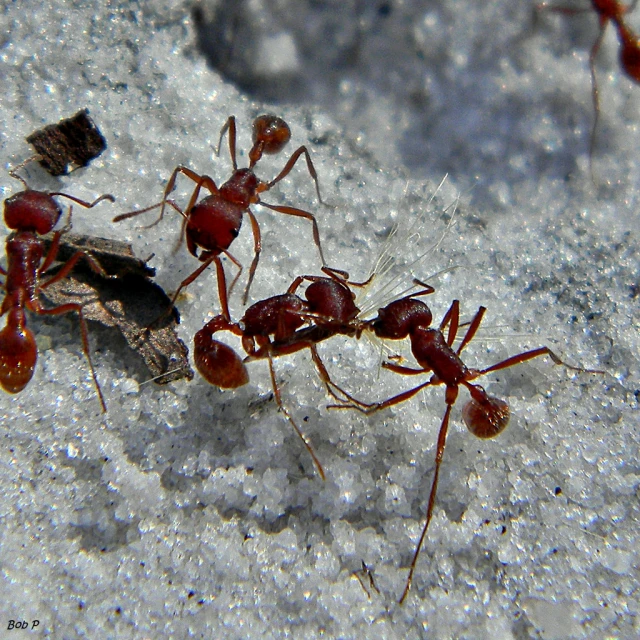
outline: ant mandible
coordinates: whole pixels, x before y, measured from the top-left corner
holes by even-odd
[[[321,379],[330,395],[338,401],[359,402],[332,380],[317,350],[316,345],[336,335],[359,338],[365,330],[370,330],[375,320],[362,320],[351,286],[363,287],[368,283],[350,282],[345,272],[324,268],[325,273],[331,277],[311,276],[299,276],[292,283],[285,294],[274,296],[258,302],[248,308],[239,323],[231,322],[228,315],[218,315],[197,332],[194,339],[194,361],[201,375],[210,383],[221,388],[236,388],[248,383],[249,377],[244,363],[267,358],[275,400],[306,447],[321,477],[325,478],[324,470],[310,444],[283,403],[273,364],[274,358],[295,353],[308,348]],[[247,356],[243,361],[233,349],[213,337],[218,331],[228,331],[240,337]],[[434,288],[415,280],[423,289],[401,299],[407,302],[415,297],[432,293]],[[303,299],[295,293],[304,281],[309,282]]]
[[[480,439],[494,438],[506,428],[510,415],[509,406],[505,401],[490,395],[479,385],[471,382],[488,373],[508,368],[541,356],[549,356],[554,363],[578,372],[599,373],[603,372],[572,366],[562,360],[546,346],[515,355],[484,369],[472,369],[467,367],[459,355],[474,337],[487,310],[481,306],[469,324],[468,328],[457,349],[452,348],[459,329],[459,301],[455,299],[437,329],[430,328],[432,317],[430,309],[424,302],[409,297],[392,303],[379,311],[378,318],[372,322],[372,329],[378,337],[385,339],[399,339],[410,338],[412,354],[421,368],[415,369],[388,362],[383,363],[383,367],[403,375],[432,374],[429,380],[382,402],[368,404],[359,401],[332,406],[331,408],[354,408],[366,414],[370,414],[406,401],[428,386],[446,385],[445,398],[446,408],[441,424],[437,440],[434,473],[427,507],[426,520],[413,557],[405,588],[399,601],[401,605],[408,595],[419,555],[433,515],[439,475],[445,447],[451,411],[457,399],[460,385],[467,388],[471,397],[463,409],[463,420],[469,431]]]
[[[617,0],[591,0],[592,9],[598,14],[599,22],[599,33],[591,49],[589,57],[589,65],[592,89],[592,99],[595,113],[591,136],[589,151],[590,170],[593,178],[592,162],[597,126],[600,114],[600,103],[599,92],[595,70],[595,61],[606,32],[607,25],[612,22],[617,32],[619,44],[619,61],[622,71],[633,81],[640,84],[640,40],[625,21],[625,16],[635,8],[638,0],[634,0],[630,5],[624,5]],[[587,9],[579,9],[571,7],[563,7],[549,6],[543,3],[537,6],[544,10],[571,15],[583,12]]]
[[[288,175],[299,158],[304,155],[308,170],[314,182],[319,201],[324,204],[320,194],[317,174],[307,148],[303,145],[295,151],[278,175],[268,183],[259,180],[253,170],[263,155],[280,153],[291,138],[290,128],[283,119],[272,115],[261,115],[253,121],[253,145],[249,153],[249,168],[238,169],[236,157],[236,122],[234,116],[230,116],[221,130],[217,151],[218,156],[224,135],[228,132],[230,154],[234,173],[219,189],[213,179],[181,165],[175,168],[167,184],[162,201],[144,209],[122,214],[114,218],[115,223],[160,207],[160,214],[153,226],[162,220],[166,204],[172,206],[184,219],[180,238],[185,237],[189,252],[203,262],[195,271],[181,282],[173,297],[172,306],[181,290],[188,286],[212,263],[216,265],[219,293],[223,314],[229,316],[228,309],[226,280],[220,254],[226,255],[239,270],[232,283],[229,291],[233,288],[243,268],[227,249],[238,235],[244,214],[249,215],[254,239],[254,257],[250,267],[248,281],[242,301],[246,303],[261,251],[261,236],[259,224],[250,207],[258,204],[277,212],[310,220],[312,224],[314,241],[319,251],[322,264],[326,264],[323,254],[317,222],[313,214],[291,206],[267,204],[261,200],[260,194],[269,190]],[[168,197],[174,188],[178,174],[183,174],[194,182],[196,186],[184,212]],[[197,203],[201,188],[207,189],[211,194]]]
[[[9,393],[18,393],[26,387],[33,375],[37,359],[37,346],[33,332],[26,325],[26,310],[41,315],[59,315],[71,312],[78,313],[84,353],[87,359],[102,408],[106,413],[106,405],[91,358],[89,349],[88,332],[81,305],[77,303],[69,303],[50,308],[43,308],[38,297],[44,289],[68,276],[79,260],[84,258],[93,270],[105,276],[105,272],[91,256],[81,250],[77,252],[53,275],[44,282],[40,282],[55,260],[59,249],[61,235],[70,227],[71,207],[69,211],[69,221],[64,229],[55,231],[49,250],[45,253],[45,246],[42,236],[52,231],[60,219],[62,211],[54,196],[64,197],[85,208],[92,208],[103,200],[116,201],[112,195],[106,193],[90,203],[61,192],[43,192],[30,189],[25,180],[15,173],[36,158],[29,158],[8,173],[24,185],[24,191],[19,192],[4,201],[4,220],[7,227],[12,230],[6,241],[7,269],[0,268],[0,272],[5,278],[2,285],[5,293],[0,310],[0,316],[7,314],[5,327],[0,331],[0,386]]]

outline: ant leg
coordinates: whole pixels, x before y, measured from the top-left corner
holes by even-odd
[[[323,362],[320,357],[314,344],[310,344],[309,347],[315,365],[319,375],[326,388],[329,395],[339,402],[349,402],[365,408],[368,406],[355,398],[334,382],[332,380]],[[336,391],[344,396],[344,398],[340,397],[336,392]],[[347,397],[347,401],[343,399]]]
[[[196,185],[190,201],[190,205],[186,211],[187,216],[199,194],[200,188],[203,186],[209,190],[211,194],[217,194],[218,190],[214,180],[205,175],[201,175],[190,169],[182,165],[178,165],[174,170],[165,188],[161,205],[160,216],[155,224],[163,218],[165,206],[168,201],[168,195],[173,191],[178,174],[181,173],[193,181]]]
[[[325,480],[325,474],[323,468],[306,436],[302,432],[293,419],[288,410],[282,401],[280,390],[278,386],[273,365],[273,359],[270,351],[268,354],[268,359],[270,374],[275,400],[279,407],[293,427],[299,437],[302,441],[305,447],[309,453],[322,479]]]
[[[230,155],[232,162],[233,170],[237,171],[236,150],[236,125],[234,116],[230,116],[221,129],[219,140],[216,150],[216,154],[219,158],[222,140],[225,133],[229,130],[229,145]]]
[[[386,369],[402,375],[416,375],[423,374],[429,372],[424,369],[416,369],[395,364],[391,362],[383,362],[381,366]]]
[[[450,323],[449,332],[447,338],[447,343],[450,347],[452,345],[456,337],[459,324],[459,300],[454,300],[442,319],[439,329],[442,333],[446,326]]]
[[[484,369],[474,372],[474,374],[469,380],[473,379],[490,372],[504,369],[527,361],[541,356],[548,355],[556,365],[560,365],[572,370],[583,373],[604,374],[606,371],[588,369],[571,365],[564,361],[547,347],[541,347],[536,349],[521,353],[506,359],[498,363]]]
[[[368,576],[370,585],[373,590],[380,594],[380,592],[374,580],[373,575],[373,570],[365,564],[365,563],[362,559],[362,572]]]
[[[182,281],[172,297],[169,311],[174,305],[181,291],[192,283],[209,267],[212,262],[216,261],[216,264],[220,263],[217,255],[212,255],[207,257],[199,267],[186,278]]]
[[[414,285],[418,286],[423,287],[423,289],[415,293],[410,294],[408,297],[411,298],[419,297],[432,294],[436,291],[434,287],[422,281],[417,278],[413,278]],[[370,280],[374,276],[371,276]]]
[[[325,202],[321,198],[317,173],[307,149],[305,146],[301,146],[294,152],[282,170],[273,180],[268,183],[262,183],[258,188],[258,192],[268,191],[269,190],[288,175],[299,158],[304,153],[308,170],[315,184],[317,194],[319,202],[327,206]]]
[[[108,200],[113,203],[115,201],[115,197],[110,194],[104,194],[100,196],[91,203],[80,199],[74,196],[61,192],[53,192],[48,195],[53,196],[57,196],[64,197],[87,209],[92,208],[102,201],[104,200]]]
[[[183,174],[199,186],[204,186],[209,189],[212,194],[218,193],[217,187],[212,179],[205,175],[201,175],[183,165],[178,165],[174,170],[171,175],[164,192],[164,199],[165,201],[168,195],[173,191],[177,177],[179,173]]]
[[[457,350],[455,351],[458,356],[462,351],[471,341],[474,337],[482,321],[484,315],[487,309],[481,305],[473,318],[469,324],[469,327]]]
[[[428,386],[431,386],[439,383],[435,383],[430,380],[412,389],[405,391],[382,402],[368,404],[359,402],[357,405],[342,404],[344,405],[331,405],[327,408],[334,408],[338,409],[353,408],[367,415],[369,415],[376,412],[401,403],[411,398]]]
[[[84,258],[92,270],[105,278],[114,278],[117,276],[110,276],[95,259],[93,256],[83,251],[78,251],[67,260],[57,273],[43,283],[39,284],[38,289],[44,289],[68,276],[79,261]],[[51,249],[55,248],[52,242],[52,246],[43,264],[44,267],[50,259]],[[40,273],[42,268],[37,271]],[[53,259],[56,259],[54,254]]]
[[[9,170],[9,175],[23,184],[25,190],[30,190],[25,179],[18,175],[17,172],[18,171],[34,161],[38,161],[42,159],[42,157],[36,154],[36,155],[30,157],[25,160]]]
[[[287,290],[288,295],[289,294],[295,294],[296,291],[302,283],[306,277],[302,276],[297,276]]]
[[[313,226],[313,237],[320,254],[322,265],[325,267],[326,263],[321,245],[318,224],[314,215],[306,211],[293,207],[281,205],[271,205],[260,201],[260,204],[265,207],[280,213],[304,218],[310,220]]]
[[[226,291],[226,279],[224,275],[224,270],[217,255],[211,255],[203,261],[203,262],[197,269],[181,282],[178,288],[174,293],[166,310],[147,325],[142,335],[148,334],[152,327],[157,324],[172,312],[176,301],[181,291],[194,281],[207,269],[212,262],[216,263],[220,301],[227,318],[230,317],[227,300]]]
[[[201,187],[205,187],[213,194],[217,194],[218,190],[214,181],[209,176],[198,174],[185,166],[179,165],[174,170],[165,188],[162,201],[146,208],[129,212],[116,216],[112,221],[117,222],[148,212],[159,207],[161,208],[160,214],[156,221],[144,228],[149,228],[154,226],[160,222],[163,218],[166,204],[170,204],[184,219],[185,214],[174,201],[168,198],[169,194],[173,191],[178,173],[181,173],[193,181],[196,185],[194,192],[198,194]]]
[[[249,208],[246,209],[250,219],[254,241],[254,257],[250,266],[248,281],[242,298],[243,305],[247,304],[248,297],[250,288],[256,272],[261,251],[261,231],[258,222],[253,213]]]
[[[351,283],[347,280],[349,276],[348,272],[332,268],[333,267],[324,266],[320,269],[334,280],[335,280],[341,284],[355,284],[360,286],[355,283]],[[315,282],[323,281],[324,279],[318,276],[303,275],[305,276],[297,276],[287,290],[287,294],[294,294],[299,287],[304,281]]]
[[[371,599],[371,593],[366,587],[360,575],[361,573],[363,577],[368,577],[369,583],[371,589],[376,591],[376,593],[381,594],[375,582],[373,577],[373,573],[371,568],[367,566],[363,559],[362,561],[361,559],[362,569],[352,572],[352,576],[356,578],[360,584],[362,588],[366,594],[369,600]]]
[[[88,334],[88,330],[82,309],[82,305],[75,303],[69,303],[50,309],[45,309],[37,305],[33,305],[33,311],[39,315],[60,315],[74,311],[78,313],[80,324],[84,355],[86,356],[103,412],[106,413],[107,411],[106,403],[101,390],[90,354]]]
[[[349,282],[349,274],[347,271],[341,270],[323,265],[321,268],[322,271],[328,275],[328,276],[342,284],[347,284],[360,287],[368,283],[371,279],[371,278],[365,283],[359,283]]]
[[[158,202],[158,203],[142,209],[121,214],[113,218],[112,222],[119,222],[148,212],[158,208],[162,207],[163,202]],[[185,219],[185,214],[179,207],[175,201],[169,199],[164,202],[171,206]],[[146,230],[153,227],[156,225],[162,220],[163,214],[150,224],[139,227]]]
[[[228,303],[228,296],[226,284],[226,278],[223,265],[218,255],[212,257],[216,267],[218,287],[218,291],[222,314],[226,320],[230,322],[230,313]],[[241,266],[228,252],[227,255],[235,264],[239,266],[239,273],[234,279],[231,285],[230,290],[232,289],[242,270]]]
[[[243,265],[227,250],[223,250],[222,253],[224,253],[227,258],[238,268],[238,272],[235,276],[230,285],[228,289],[228,295],[230,296],[243,270]]]
[[[324,265],[320,269],[327,275],[341,284],[346,284],[346,285],[360,288],[368,286],[375,277],[375,272],[362,282],[357,282],[349,280],[349,273],[346,271]]]
[[[417,545],[411,564],[405,587],[398,604],[403,604],[409,592],[411,585],[418,558],[430,524],[433,514],[441,464],[445,448],[451,410],[457,395],[457,387],[447,387],[447,395],[450,396],[449,389],[455,389],[455,393],[453,398],[447,396],[447,406],[438,435],[435,462],[435,467],[426,515],[426,521]]]
[[[55,260],[59,251],[60,241],[63,232],[60,230],[55,232],[48,252],[44,260],[40,266],[37,271],[37,275],[40,276],[48,270]]]
[[[596,183],[593,169],[593,154],[595,147],[596,135],[600,112],[600,104],[599,93],[595,68],[595,63],[596,57],[604,37],[608,19],[604,18],[600,15],[600,30],[597,38],[590,52],[589,59],[589,66],[591,78],[592,92],[592,99],[594,110],[594,120],[592,128],[589,149],[589,165],[592,182]]]

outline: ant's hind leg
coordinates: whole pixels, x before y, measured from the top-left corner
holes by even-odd
[[[75,303],[68,303],[49,309],[44,309],[38,305],[33,307],[33,311],[39,315],[61,315],[72,312],[76,312],[79,318],[83,350],[88,362],[91,373],[103,412],[107,412],[106,404],[91,357],[89,345],[88,330],[82,309],[82,305]]]
[[[327,370],[316,349],[315,345],[310,344],[309,347],[315,365],[319,375],[327,390],[330,396],[338,402],[343,403],[348,402],[365,409],[371,406],[358,400],[334,382],[331,378]]]
[[[415,387],[381,402],[368,404],[360,402],[357,404],[349,404],[331,405],[327,408],[344,409],[352,408],[368,415],[377,412],[408,400],[428,386],[435,384],[430,380]]]
[[[250,266],[248,279],[242,299],[243,305],[247,304],[250,288],[252,284],[258,264],[262,246],[261,243],[261,233],[258,221],[253,213],[250,209],[247,209],[247,213],[250,219],[254,241],[254,257]],[[240,271],[232,283],[232,288],[240,274]]]
[[[293,427],[298,436],[301,440],[311,457],[323,481],[326,479],[323,467],[316,455],[311,444],[296,423],[283,402],[278,384],[276,379],[272,356],[269,353],[268,360],[271,380],[274,393],[274,397],[279,408],[285,415],[287,419]]]
[[[547,347],[541,347],[536,349],[512,356],[502,361],[484,369],[477,371],[473,378],[475,378],[490,372],[504,369],[527,361],[541,356],[548,355],[556,365],[560,365],[571,370],[583,373],[604,374],[605,372],[601,370],[594,370],[581,367],[577,367],[569,364],[564,361]]]
[[[313,239],[319,251],[321,261],[323,266],[326,266],[326,260],[325,260],[321,244],[318,225],[315,216],[309,212],[290,206],[268,204],[260,201],[261,205],[274,211],[288,215],[305,218],[311,221],[313,228]]]
[[[447,401],[447,407],[443,418],[438,436],[436,451],[435,466],[434,474],[431,487],[426,515],[426,520],[413,557],[404,590],[398,603],[402,605],[409,592],[415,570],[422,546],[426,537],[429,525],[432,519],[437,491],[440,470],[445,448],[451,410],[455,399]]]

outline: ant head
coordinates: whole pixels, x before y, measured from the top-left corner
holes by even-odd
[[[257,117],[253,124],[253,140],[254,146],[261,142],[262,148],[262,152],[268,154],[275,154],[281,151],[289,141],[291,136],[290,128],[284,120],[278,117],[271,115],[263,115]]]
[[[278,117],[271,115],[262,115],[255,119],[253,125],[253,146],[249,153],[250,166],[253,167],[259,160],[263,153],[270,154],[275,154],[281,151],[289,141],[291,136],[290,130],[285,121]]]
[[[480,392],[473,394],[472,399],[464,406],[462,414],[463,420],[469,431],[479,438],[484,439],[492,438],[496,436],[504,430],[508,424],[510,416],[510,410],[508,404],[504,401],[498,398],[487,395],[485,391],[481,387],[475,386],[473,388]]]
[[[34,335],[25,325],[25,317],[24,310],[20,308],[13,308],[8,313],[6,326],[0,333],[0,386],[9,393],[17,393],[24,389],[32,378],[37,358],[37,349]]]
[[[404,339],[418,327],[428,328],[432,321],[432,314],[429,307],[423,302],[412,298],[401,298],[378,310],[378,317],[373,323],[374,332],[378,337],[386,339]]]
[[[323,278],[311,283],[307,288],[305,292],[305,296],[309,303],[309,306],[311,311],[329,319],[334,319],[339,323],[346,324],[358,315],[359,310],[355,304],[353,292],[345,285],[333,279],[327,279]],[[317,324],[323,324],[320,320]]]
[[[239,387],[248,383],[249,379],[248,373],[242,360],[232,348],[212,338],[202,331],[197,333],[194,339],[194,361],[199,372],[209,383],[220,388],[230,389]]]
[[[62,210],[54,198],[48,193],[31,190],[27,190],[18,193],[4,201],[4,215],[5,223],[10,229],[24,231],[33,231],[40,235],[48,233],[54,228],[62,214]]]

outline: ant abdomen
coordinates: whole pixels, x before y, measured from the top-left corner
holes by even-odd
[[[54,228],[62,214],[61,208],[50,194],[32,190],[28,190],[17,193],[4,201],[4,218],[6,226],[13,230],[34,231],[40,235],[44,235],[48,233]]]
[[[336,324],[342,325],[347,324],[358,315],[359,310],[354,301],[354,294],[349,288],[336,281],[328,279],[321,279],[310,284],[304,292],[310,306],[310,310],[322,317],[317,322],[323,326],[327,324],[326,320],[335,320]]]
[[[234,203],[222,198],[218,195],[209,195],[192,208],[188,219],[186,228],[188,240],[200,247],[206,247],[208,251],[219,251],[226,250],[238,235],[240,230],[245,209],[243,205]],[[211,214],[215,211],[215,215]]]
[[[209,383],[220,388],[231,389],[246,385],[249,381],[249,376],[243,361],[233,349],[227,345],[212,338],[212,333],[206,327],[197,332],[194,338],[194,361],[199,372]]]
[[[304,313],[309,311],[307,304],[297,296],[293,294],[282,294],[258,302],[250,306],[246,311],[241,321],[244,328],[244,335],[248,337],[274,335],[277,342],[291,335],[305,323]]]
[[[481,402],[474,398],[468,401],[464,407],[462,413],[462,417],[465,424],[470,432],[477,437],[483,439],[489,439],[495,437],[505,429],[508,424],[510,416],[510,410],[508,405],[504,400],[484,394],[486,397]]]
[[[0,386],[8,393],[18,393],[26,387],[33,376],[37,358],[37,347],[33,333],[25,325],[25,314],[23,308],[14,307],[8,312],[6,325],[0,332]]]
[[[412,298],[402,298],[378,310],[378,316],[372,326],[377,337],[388,339],[404,339],[415,329],[419,326],[426,328],[432,323],[432,314],[429,307],[423,302]]]

